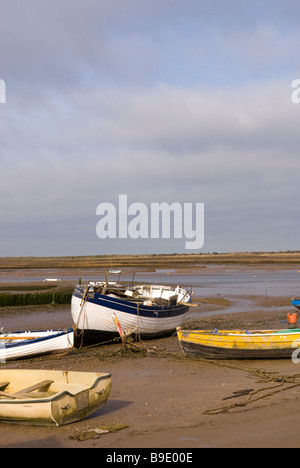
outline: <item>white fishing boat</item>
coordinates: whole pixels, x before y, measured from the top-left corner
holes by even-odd
[[[111,388],[111,375],[107,373],[76,372],[57,370],[40,370],[22,369],[8,370],[0,370],[0,422],[40,426],[60,426],[84,419],[102,407],[106,402],[109,396]]]
[[[191,304],[191,293],[179,287],[174,288],[170,286],[154,285],[139,285],[127,287],[114,282],[91,282],[85,287],[81,285],[77,286],[73,292],[71,309],[75,332],[75,336],[81,336],[85,342],[105,342],[120,336],[115,319],[116,317],[125,335],[132,334],[143,339],[148,339],[167,335],[175,331],[184,321],[188,315]]]
[[[0,362],[4,362],[8,360],[22,359],[39,355],[58,353],[69,350],[74,346],[74,332],[73,328],[65,330],[50,330],[28,331],[21,331],[8,333],[0,332]]]

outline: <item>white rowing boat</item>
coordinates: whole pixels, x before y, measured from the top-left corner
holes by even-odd
[[[71,349],[74,344],[74,330],[70,328],[66,330],[50,330],[28,331],[5,333],[0,333],[0,362],[4,362],[8,360],[12,360],[31,357],[39,355],[59,353]]]
[[[105,373],[73,372],[69,371],[20,369],[8,370],[0,370],[0,421],[12,423],[39,426],[60,426],[84,419],[102,407],[107,401],[111,388],[111,374]]]

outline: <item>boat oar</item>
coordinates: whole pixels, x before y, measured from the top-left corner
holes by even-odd
[[[186,303],[180,302],[177,304],[184,305],[190,307],[198,307],[199,305],[200,304],[192,303]]]
[[[126,332],[124,333],[119,321],[115,313],[114,314],[113,312],[112,317],[117,328],[121,338],[122,338],[122,343],[124,351],[125,351],[126,345],[128,345],[132,347],[144,350],[145,349],[141,346],[134,343],[132,343],[126,340],[131,336],[131,335],[137,331],[137,327],[136,327],[133,329],[127,334]]]
[[[19,395],[6,392],[4,392],[0,391],[0,396],[2,397],[6,397],[8,399],[24,399],[24,395],[19,394]]]
[[[32,340],[37,339],[42,337],[16,337],[4,336],[0,336],[0,341],[1,339],[4,340]]]
[[[121,337],[123,339],[124,335],[125,336],[120,323],[115,313],[113,313],[112,316],[114,322]]]

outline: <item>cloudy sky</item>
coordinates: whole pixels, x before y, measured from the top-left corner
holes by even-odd
[[[0,0],[0,78],[6,82],[6,103],[0,103],[0,256],[83,255],[118,253],[162,253],[185,252],[184,232],[182,239],[98,239],[96,229],[99,218],[96,213],[99,203],[111,203],[118,209],[119,194],[127,194],[128,203],[142,203],[150,209],[151,203],[205,203],[205,240],[201,252],[300,250],[299,182],[300,169],[300,105],[292,102],[292,82],[300,77],[300,1],[294,0],[99,0]]]

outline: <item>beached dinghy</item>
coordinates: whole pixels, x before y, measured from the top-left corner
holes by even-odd
[[[211,331],[199,330],[183,330],[179,328],[177,332],[182,349],[186,356],[211,359],[262,359],[285,358],[291,358],[294,351],[300,347],[300,329],[278,330],[245,331],[235,330],[215,330]]]
[[[102,343],[120,336],[115,324],[114,317],[117,317],[122,329],[126,334],[130,333],[143,339],[148,339],[166,335],[176,330],[185,320],[189,311],[191,297],[191,293],[179,287],[174,288],[170,286],[152,285],[133,286],[127,287],[111,282],[91,282],[85,287],[80,285],[76,287],[72,297],[72,304],[71,308],[73,321],[77,336],[84,334],[85,343],[90,341]]]
[[[66,330],[46,330],[4,333],[0,333],[0,363],[9,360],[21,359],[40,355],[60,353],[71,349],[74,344],[74,329],[68,329]]]
[[[60,426],[84,419],[102,407],[107,401],[111,388],[111,375],[106,373],[98,373],[44,370],[0,370],[0,422],[41,426]]]

